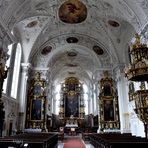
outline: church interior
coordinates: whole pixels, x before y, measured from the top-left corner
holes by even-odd
[[[30,148],[34,147],[39,148],[60,148],[58,145],[63,142],[66,137],[73,138],[81,136],[81,140],[85,143],[87,141],[93,148],[118,148],[120,143],[123,147],[134,146],[138,144],[144,148],[148,146],[148,0],[63,0],[0,0],[0,148],[16,148],[25,147]],[[72,148],[74,147],[65,145],[64,148]],[[74,148],[80,148],[79,146]]]

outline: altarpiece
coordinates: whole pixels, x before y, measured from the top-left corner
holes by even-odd
[[[99,119],[100,129],[101,131],[112,130],[112,131],[115,130],[117,131],[120,130],[120,124],[119,113],[118,96],[117,92],[116,83],[110,76],[108,71],[105,71],[104,74],[104,78],[101,79],[99,83],[100,83],[100,87],[99,102],[99,110],[100,108]]]
[[[41,73],[37,72],[35,75],[35,78],[32,79],[30,83],[29,89],[28,90],[27,103],[26,120],[26,128],[33,128],[44,129],[46,125],[45,114],[46,101],[45,88],[45,81],[42,77],[41,79]]]
[[[60,107],[59,117],[63,125],[68,124],[81,124],[81,123],[84,119],[85,114],[84,110],[85,104],[84,106],[83,90],[82,83],[75,77],[68,77],[62,84],[61,92]]]

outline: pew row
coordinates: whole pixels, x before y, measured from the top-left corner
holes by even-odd
[[[117,148],[121,147],[120,148],[130,147],[139,146],[137,147],[147,148],[148,146],[148,139],[140,137],[133,136],[129,133],[123,133],[125,134],[117,133],[94,133],[90,134],[90,132],[87,136],[85,133],[85,137],[87,137],[92,145],[94,145],[95,148]]]
[[[1,137],[0,140],[0,148],[16,147],[18,148],[25,147],[25,145],[29,145],[28,146],[27,148],[55,148],[57,146],[58,140],[58,134],[54,133],[44,133],[40,132],[42,133],[24,133],[12,136],[5,137]]]

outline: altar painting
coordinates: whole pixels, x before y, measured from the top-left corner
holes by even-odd
[[[69,117],[73,116],[74,117],[78,117],[79,115],[79,108],[78,95],[74,93],[70,92],[72,93],[69,93],[66,97],[66,98],[65,102],[66,100],[65,105],[66,105],[65,108],[65,117]]]
[[[31,115],[31,120],[41,120],[41,114],[42,104],[42,100],[40,99],[35,99],[37,100],[32,100],[31,110],[32,108]]]

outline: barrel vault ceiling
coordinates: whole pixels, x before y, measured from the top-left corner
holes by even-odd
[[[128,47],[135,33],[140,31],[145,26],[148,21],[148,0],[0,0],[0,7],[1,23],[7,28],[8,32],[12,33],[16,40],[22,44],[23,54],[23,62],[26,63],[30,62],[34,68],[49,69],[52,79],[58,83],[62,81],[67,77],[71,76],[75,76],[85,83],[89,83],[94,78],[99,79],[98,73],[103,70],[112,69],[119,65],[127,64],[128,60],[127,55]]]

